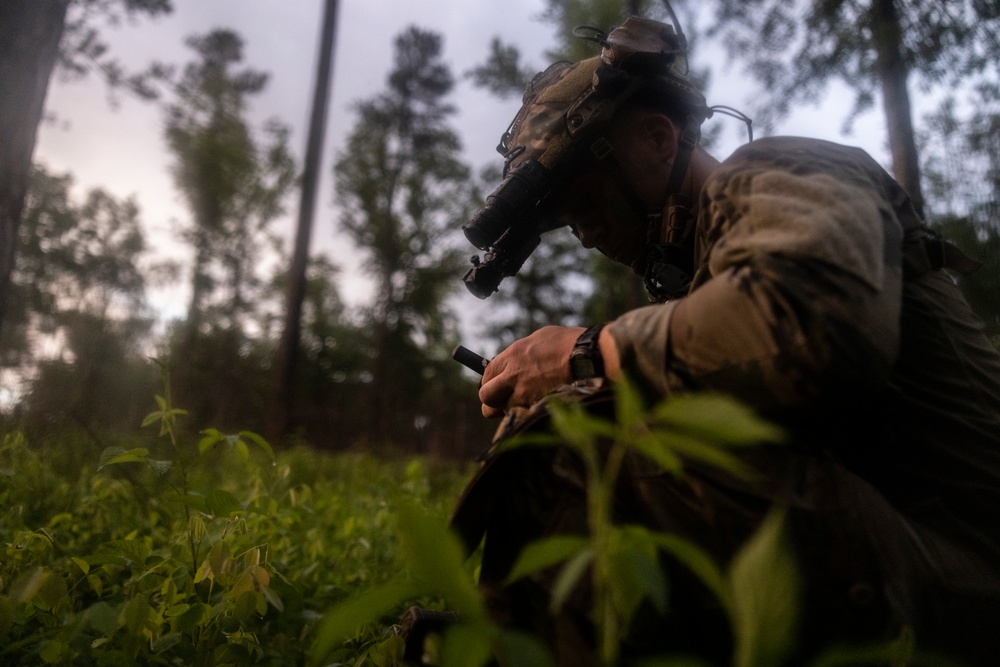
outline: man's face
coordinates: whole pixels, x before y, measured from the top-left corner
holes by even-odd
[[[659,212],[665,198],[665,181],[672,163],[670,158],[657,146],[662,146],[636,117],[619,128],[608,137],[613,149],[613,155],[600,162],[585,166],[554,194],[552,205],[557,221],[570,227],[584,247],[597,249],[615,261],[641,271],[646,249],[649,211]]]
[[[569,226],[585,248],[596,248],[614,261],[634,268],[644,255],[646,240],[646,226],[639,203],[629,199],[617,179],[607,167],[589,168],[572,178],[554,198],[553,205],[558,222]]]

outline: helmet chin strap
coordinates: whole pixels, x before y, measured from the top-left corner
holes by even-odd
[[[687,293],[693,276],[693,251],[687,242],[693,226],[689,198],[679,194],[694,150],[700,137],[700,120],[691,114],[687,119],[678,143],[678,148],[665,190],[668,194],[665,205],[652,213],[625,174],[615,153],[606,139],[600,138],[591,145],[591,153],[599,162],[611,157],[611,171],[637,217],[647,226],[647,252],[631,266],[635,272],[643,277],[650,301],[658,302],[680,297]]]
[[[650,300],[660,302],[685,295],[689,289],[694,270],[693,252],[688,242],[693,226],[689,198],[681,195],[680,190],[689,166],[691,157],[700,137],[700,122],[695,116],[688,116],[678,144],[678,149],[666,188],[667,196],[666,204],[660,212],[650,215],[647,233],[647,248],[642,275]]]

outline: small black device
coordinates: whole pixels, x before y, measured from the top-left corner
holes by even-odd
[[[467,368],[480,375],[482,375],[490,360],[460,345],[453,350],[452,358],[457,361]]]

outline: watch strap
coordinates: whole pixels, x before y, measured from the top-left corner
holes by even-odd
[[[586,329],[578,338],[571,352],[569,359],[571,374],[574,381],[583,380],[604,376],[605,371],[604,364],[599,345],[600,334],[606,323],[602,323]]]

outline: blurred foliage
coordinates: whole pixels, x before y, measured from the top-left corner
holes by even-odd
[[[107,84],[112,95],[121,90],[125,90],[143,99],[157,99],[173,74],[172,68],[165,63],[153,62],[141,70],[134,70],[131,64],[125,64],[112,53],[102,34],[102,29],[113,28],[125,22],[134,23],[144,15],[153,18],[169,14],[173,11],[173,0],[69,0],[69,4],[59,50],[58,71],[62,77],[75,80],[94,72]]]
[[[147,247],[136,203],[130,199],[120,200],[100,189],[93,189],[80,200],[72,195],[73,180],[69,175],[55,176],[42,167],[35,167],[19,232],[21,241],[0,346],[3,350],[2,364],[28,382],[16,411],[26,428],[46,430],[68,424],[86,430],[97,440],[104,433],[133,428],[139,418],[141,396],[148,395],[153,377],[141,356],[142,344],[150,332],[153,319],[144,302],[148,280],[144,268]]]
[[[445,301],[457,286],[460,273],[459,255],[455,243],[458,228],[473,207],[468,191],[469,169],[460,159],[460,140],[448,121],[456,110],[446,100],[455,82],[442,57],[441,35],[411,27],[396,37],[393,67],[387,78],[387,91],[357,104],[358,118],[334,167],[337,199],[342,208],[340,226],[366,257],[362,268],[372,277],[374,290],[371,304],[363,311],[363,322],[370,332],[364,370],[369,378],[353,405],[365,415],[364,437],[376,444],[422,436],[426,427],[452,429],[455,412],[447,407],[470,393],[468,384],[460,381],[459,368],[449,357],[458,340],[458,320]],[[433,399],[425,389],[434,387]]]
[[[246,121],[248,99],[264,90],[268,75],[250,68],[238,69],[243,59],[243,40],[234,32],[220,29],[186,40],[197,57],[186,65],[176,87],[174,101],[166,108],[166,142],[174,157],[173,177],[191,213],[191,224],[183,231],[183,239],[192,246],[191,293],[186,321],[174,330],[168,348],[180,362],[175,365],[177,388],[185,395],[202,395],[196,417],[226,426],[244,422],[248,414],[263,414],[269,389],[267,369],[273,354],[273,343],[257,338],[250,325],[262,299],[267,278],[262,269],[267,250],[276,246],[269,227],[284,211],[284,201],[296,181],[296,168],[288,147],[288,129],[276,121],[267,123],[260,137]]]
[[[455,496],[466,473],[458,468],[415,458],[380,460],[364,455],[323,455],[302,446],[279,453],[273,462],[268,444],[250,432],[227,434],[209,428],[200,438],[136,436],[104,448],[70,431],[35,441],[10,430],[0,433],[0,660],[5,664],[146,665],[277,665],[302,664],[323,611],[361,586],[380,584],[401,570],[393,509],[396,504],[442,512]],[[371,625],[343,645],[342,654],[363,657],[380,638],[378,625]],[[147,419],[151,427],[186,418],[162,396],[158,410]]]
[[[195,333],[207,318],[232,331],[242,330],[263,281],[258,272],[269,237],[271,223],[284,212],[284,200],[295,183],[296,167],[288,148],[288,128],[276,121],[267,122],[262,139],[256,136],[246,121],[248,98],[263,91],[268,75],[253,69],[235,70],[243,59],[243,41],[235,32],[217,29],[209,34],[189,38],[186,43],[197,55],[197,59],[186,66],[176,89],[176,100],[166,108],[166,139],[175,160],[172,168],[174,179],[190,210],[192,223],[184,233],[185,240],[193,246],[195,257],[192,273],[192,296],[188,312],[188,325]]]
[[[20,243],[2,344],[4,365],[16,365],[32,352],[28,341],[34,334],[56,335],[77,313],[85,313],[99,321],[141,319],[145,314],[144,303],[147,281],[140,264],[147,250],[144,232],[140,223],[138,205],[131,199],[120,200],[102,189],[92,189],[80,202],[72,195],[73,179],[69,174],[54,175],[40,165],[33,171],[19,232]]]
[[[920,136],[923,159],[923,171],[927,183],[928,221],[946,238],[958,245],[967,255],[983,263],[981,267],[969,275],[957,276],[958,283],[971,306],[983,320],[987,331],[996,345],[1000,348],[1000,81],[971,89],[964,100],[949,95],[925,120],[925,129]]]
[[[847,119],[847,127],[861,113],[872,108],[883,84],[878,75],[876,50],[879,33],[877,9],[886,3],[829,2],[818,0],[788,3],[783,0],[719,0],[711,33],[719,35],[731,58],[740,62],[759,82],[764,95],[756,98],[755,118],[767,129],[779,118],[786,116],[796,103],[816,101],[831,80],[842,80],[854,93],[854,108]],[[904,74],[912,73],[923,90],[940,83],[948,90],[985,72],[996,71],[1000,14],[996,3],[972,0],[944,3],[933,0],[919,0],[908,2],[893,2],[901,31],[898,47]]]

